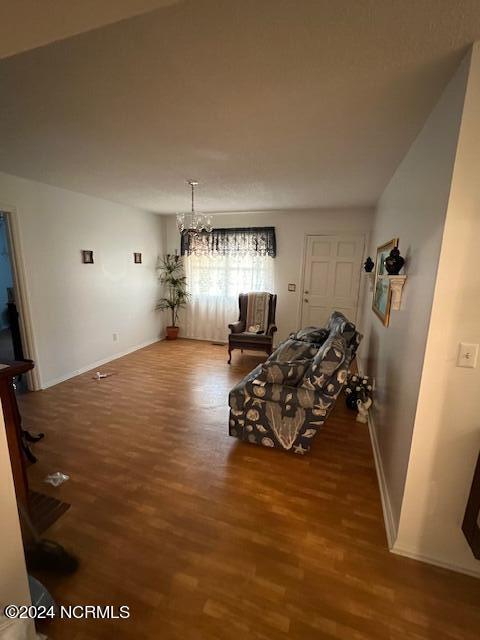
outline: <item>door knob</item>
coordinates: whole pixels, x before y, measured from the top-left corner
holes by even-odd
[[[304,302],[308,303],[308,299],[306,298],[305,297]]]
[[[310,292],[307,290],[305,290],[304,293],[307,294]]]

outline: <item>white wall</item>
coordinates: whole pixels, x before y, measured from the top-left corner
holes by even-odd
[[[215,227],[272,226],[276,227],[277,255],[274,261],[275,269],[275,285],[278,296],[276,319],[278,330],[276,340],[279,341],[288,336],[289,332],[299,328],[299,307],[302,293],[301,284],[305,238],[306,234],[345,233],[355,233],[364,234],[367,239],[371,226],[373,213],[371,209],[360,208],[344,210],[328,210],[248,212],[218,215],[213,216]],[[180,247],[180,237],[176,227],[175,216],[168,216],[166,225],[167,233],[167,250],[173,252]],[[287,283],[296,283],[296,292],[288,292]]]
[[[371,237],[370,254],[375,261],[376,247],[399,236],[399,247],[406,260],[406,270],[408,277],[400,310],[391,312],[389,328],[384,327],[371,309],[373,293],[365,295],[363,321],[360,325],[366,335],[359,351],[364,371],[376,379],[375,401],[371,413],[374,443],[377,447],[385,483],[384,488],[387,516],[394,537],[398,526],[413,429],[438,262],[466,81],[467,65],[463,64],[448,86],[379,200]]]
[[[461,531],[461,526],[480,445],[480,417],[478,399],[480,388],[480,361],[475,369],[456,367],[459,342],[480,343],[480,270],[478,266],[480,227],[480,45],[476,43],[473,51],[439,264],[409,465],[398,535],[395,550],[480,576],[480,561],[475,559]],[[466,62],[458,74],[460,86],[467,66]]]
[[[0,209],[15,209],[17,218],[26,277],[26,293],[29,300],[36,350],[32,355],[37,362],[42,387],[48,386],[117,355],[159,339],[162,323],[161,315],[154,308],[159,292],[155,269],[158,254],[163,253],[163,217],[125,206],[0,173]],[[93,265],[82,265],[80,254],[81,249],[93,249],[95,261]],[[143,252],[143,265],[133,264],[133,251]],[[113,332],[120,334],[118,342],[113,341]]]
[[[0,510],[1,532],[0,555],[0,608],[3,614],[4,606],[11,603],[19,605],[24,604],[30,604],[30,598],[17,508],[12,474],[4,424],[3,412],[0,405]]]

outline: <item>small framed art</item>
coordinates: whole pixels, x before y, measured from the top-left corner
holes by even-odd
[[[142,253],[136,252],[134,252],[134,263],[137,264],[141,264],[142,262]]]
[[[83,250],[81,251],[82,257],[82,262],[85,264],[93,264],[94,262],[93,250]]]

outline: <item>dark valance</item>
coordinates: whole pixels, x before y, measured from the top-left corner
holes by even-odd
[[[181,235],[181,255],[246,255],[258,255],[276,257],[276,236],[274,227],[247,227],[245,228],[216,228],[210,233],[204,232],[194,235],[190,234],[186,230]]]

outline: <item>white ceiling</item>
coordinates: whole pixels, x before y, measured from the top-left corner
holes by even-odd
[[[63,0],[0,0],[0,58],[6,57],[108,24],[146,12],[165,5],[172,4],[178,0],[83,0],[79,1]]]
[[[179,0],[169,6],[0,61],[0,170],[167,214],[189,206],[189,194],[184,180],[195,177],[201,182],[197,200],[199,210],[223,211],[370,205],[376,201],[471,42],[480,37],[480,4],[478,0],[422,0],[403,2],[396,0]]]

